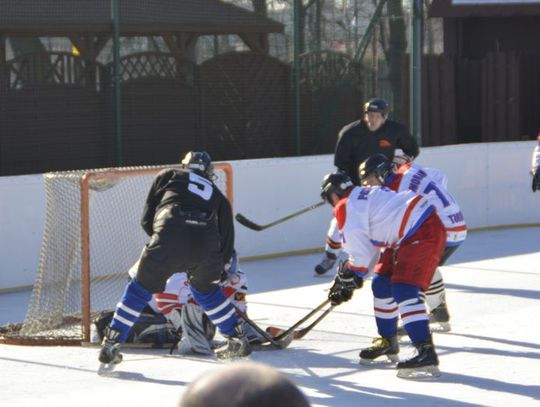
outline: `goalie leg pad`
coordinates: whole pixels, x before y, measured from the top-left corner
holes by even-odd
[[[216,325],[221,333],[226,336],[232,335],[238,322],[235,312],[235,310],[231,302],[224,294],[220,287],[215,287],[215,289],[208,293],[202,293],[196,290],[194,286],[192,286],[191,291],[195,300],[204,310],[214,325]]]
[[[181,318],[182,338],[178,345],[177,350],[179,354],[197,354],[210,355],[214,353],[211,346],[211,341],[215,333],[215,329],[206,316],[200,306],[188,303],[182,307]]]

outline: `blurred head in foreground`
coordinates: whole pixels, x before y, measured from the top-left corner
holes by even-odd
[[[306,398],[296,385],[282,373],[270,366],[251,362],[237,362],[215,371],[206,373],[194,380],[187,388],[178,407],[302,407],[309,407],[310,405]]]

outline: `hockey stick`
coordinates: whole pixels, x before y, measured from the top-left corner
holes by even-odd
[[[314,321],[311,324],[304,328],[295,331],[293,335],[294,339],[300,339],[304,337],[308,333],[324,318],[336,307],[332,306],[327,309]]]
[[[327,202],[322,201],[301,210],[293,213],[275,221],[268,224],[264,225],[257,224],[252,221],[248,219],[243,215],[239,213],[236,214],[235,218],[239,223],[248,228],[257,231],[261,231],[286,221],[302,214],[322,206]]]
[[[325,301],[312,310],[302,318],[286,330],[282,330],[278,328],[273,327],[269,327],[265,330],[268,334],[272,330],[277,330],[277,334],[273,337],[278,340],[288,335],[292,332],[302,324],[314,315],[320,310],[327,305],[331,301],[327,298]]]
[[[274,338],[261,328],[253,321],[246,314],[233,304],[232,304],[236,310],[237,314],[260,335],[268,342],[269,342],[272,347],[276,349],[285,349],[293,341],[293,335],[292,331],[289,335],[283,335],[280,339]]]
[[[283,335],[287,335],[292,331],[294,339],[301,339],[309,332],[324,318],[332,311],[335,306],[332,306],[327,309],[319,316],[312,323],[306,327],[296,330],[299,326],[327,304],[330,302],[327,300],[291,327],[286,330],[271,326],[267,327],[266,331],[271,334],[277,339],[281,338]]]

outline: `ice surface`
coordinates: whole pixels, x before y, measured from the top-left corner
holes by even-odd
[[[443,269],[453,331],[433,337],[441,360],[441,378],[427,382],[398,379],[394,368],[388,365],[362,366],[358,364],[358,351],[369,344],[376,333],[372,309],[372,295],[368,284],[349,302],[338,307],[304,339],[294,341],[287,350],[252,353],[251,360],[269,364],[285,373],[300,386],[314,406],[388,406],[398,402],[402,406],[540,406],[540,227],[474,232]],[[96,374],[98,349],[74,347],[31,347],[0,345],[0,406],[85,406],[146,407],[158,404],[162,407],[176,406],[187,384],[205,372],[224,367],[223,363],[211,359],[168,356],[165,350],[124,349],[124,362],[117,367],[116,377],[100,377]],[[261,326],[272,325],[287,327],[325,299],[332,276],[313,277],[313,267],[321,257],[317,254],[243,263],[242,268],[248,275],[250,283],[249,313]],[[0,322],[13,321],[15,315],[22,319],[28,298],[28,293],[0,294]],[[401,357],[408,357],[412,349],[403,339]]]

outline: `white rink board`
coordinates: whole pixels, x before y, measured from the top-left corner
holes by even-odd
[[[417,162],[422,165],[438,168],[448,174],[450,191],[454,194],[461,206],[470,228],[477,228],[501,225],[540,224],[540,193],[531,193],[529,169],[535,141],[515,142],[472,144],[423,148]],[[266,224],[318,202],[320,185],[323,175],[334,170],[332,155],[236,161],[230,162],[234,172],[234,209],[257,223]],[[42,175],[0,177],[0,257],[2,264],[0,271],[0,290],[32,284],[38,264],[40,246],[45,214],[45,201]],[[331,210],[327,205],[264,231],[254,232],[236,223],[236,246],[241,256],[255,256],[318,248],[323,247]]]

